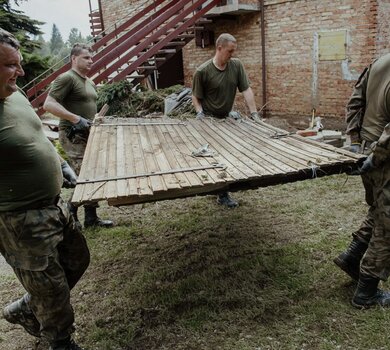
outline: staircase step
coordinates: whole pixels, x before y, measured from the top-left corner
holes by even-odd
[[[182,41],[174,41],[167,43],[164,47],[180,46],[182,46],[186,45],[186,42]]]
[[[213,23],[213,20],[204,18],[202,18],[197,21],[195,22],[198,24],[208,24]]]
[[[174,49],[162,49],[157,52],[160,54],[172,54],[176,53],[176,50]]]
[[[180,35],[176,37],[178,38],[194,38],[195,36],[195,34],[180,34]]]
[[[158,68],[155,66],[139,66],[138,69],[150,70],[154,70]]]

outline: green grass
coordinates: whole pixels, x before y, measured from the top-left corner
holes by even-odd
[[[390,311],[379,309],[363,311],[354,309],[349,303],[356,285],[332,263],[332,259],[350,242],[351,232],[357,229],[367,210],[360,179],[341,175],[233,194],[240,202],[240,207],[234,210],[227,210],[216,205],[214,196],[188,198],[126,207],[119,209],[103,206],[100,210],[101,216],[114,218],[118,226],[110,230],[89,230],[85,232],[92,254],[91,266],[73,293],[73,302],[76,313],[77,332],[76,339],[87,348],[100,350],[209,349],[235,350],[298,349],[319,350],[348,349],[377,350],[390,348],[390,334],[388,330]],[[18,288],[17,283],[8,279],[1,282],[1,292],[10,292]]]

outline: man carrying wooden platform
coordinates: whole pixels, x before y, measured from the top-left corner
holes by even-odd
[[[249,84],[249,80],[242,64],[240,60],[232,57],[237,47],[237,41],[233,36],[227,33],[222,33],[216,41],[216,49],[214,57],[204,63],[197,69],[193,79],[193,104],[197,113],[197,119],[203,119],[206,115],[218,118],[225,118],[229,116],[235,119],[241,119],[240,113],[232,110],[237,88],[243,95],[251,114],[251,118],[258,122],[260,119],[257,111],[253,92]],[[227,191],[218,194],[217,202],[230,208],[234,208],[238,206],[238,202],[231,197]]]
[[[97,97],[95,85],[87,76],[92,66],[92,56],[90,47],[83,44],[75,44],[72,49],[71,54],[71,69],[58,77],[55,81],[44,104],[44,109],[53,114],[61,119],[59,130],[59,138],[61,145],[66,153],[74,170],[79,174],[88,138],[91,123],[97,112],[96,99]],[[84,205],[85,214],[84,227],[112,227],[114,223],[110,220],[102,220],[97,215],[97,202]],[[72,206],[72,211],[77,222],[77,207]]]

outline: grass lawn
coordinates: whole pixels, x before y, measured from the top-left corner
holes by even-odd
[[[119,208],[101,207],[100,216],[113,218],[118,223],[114,229],[85,230],[92,257],[90,268],[71,294],[76,314],[77,333],[74,338],[87,349],[106,350],[202,350],[231,350],[302,349],[315,350],[352,349],[377,350],[390,348],[390,312],[379,308],[363,311],[354,309],[349,303],[356,285],[333,264],[332,260],[351,240],[351,232],[357,229],[367,210],[360,178],[340,175],[232,194],[241,204],[236,210],[227,210],[217,205],[214,196],[188,198]],[[35,347],[34,340],[17,327],[0,319],[0,348],[5,350],[46,349],[44,343]],[[2,306],[22,294],[22,290],[13,276],[0,276],[0,297]]]

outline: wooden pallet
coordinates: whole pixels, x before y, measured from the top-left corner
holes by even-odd
[[[106,117],[101,123],[92,127],[78,182],[72,200],[76,204],[106,200],[109,205],[118,206],[190,196],[214,193],[224,190],[234,191],[257,188],[307,179],[339,173],[351,168],[355,168],[357,162],[362,156],[325,144],[316,142],[297,135],[293,135],[264,123],[255,123],[247,119],[240,122],[229,119],[218,120],[209,118],[202,120],[145,119],[127,118],[122,119]],[[207,144],[214,155],[211,157],[193,157],[192,152]]]

